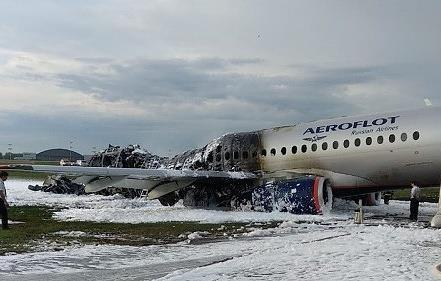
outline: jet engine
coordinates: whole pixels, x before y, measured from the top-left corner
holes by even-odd
[[[306,176],[304,177],[279,181],[268,182],[265,184],[254,189],[252,193],[252,205],[255,210],[268,212],[276,210],[298,214],[322,214],[332,208],[332,191],[329,180],[323,177],[311,176]]]

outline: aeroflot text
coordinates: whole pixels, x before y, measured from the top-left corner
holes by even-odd
[[[335,124],[323,126],[319,126],[315,128],[309,128],[302,134],[304,135],[308,133],[315,134],[319,133],[323,133],[332,131],[345,130],[359,128],[366,128],[374,126],[381,126],[387,124],[395,124],[397,119],[401,116],[391,116],[393,117],[382,118],[378,118],[371,121],[369,120],[356,121],[351,123],[343,123],[336,125]]]

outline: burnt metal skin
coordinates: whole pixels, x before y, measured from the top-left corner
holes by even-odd
[[[261,138],[261,131],[251,132],[227,134],[219,138],[214,140],[202,148],[191,150],[175,156],[166,164],[167,168],[176,169],[206,170],[217,171],[245,171],[257,173],[261,170],[261,165],[259,156],[262,149]],[[230,207],[236,203],[237,198],[251,197],[247,192],[257,185],[262,181],[254,179],[224,179],[217,181],[210,179],[205,180],[200,180],[188,187],[175,192],[175,197],[168,195],[166,202],[164,197],[161,202],[162,204],[169,205],[181,198],[186,206],[199,207]]]
[[[259,153],[262,147],[260,140],[261,139],[260,132],[250,132],[244,133],[228,134],[218,139],[218,143],[214,150],[208,153],[213,153],[213,161],[209,158],[207,159],[209,164],[211,164],[214,170],[234,171],[238,171],[240,170],[256,172],[261,170],[261,167]]]
[[[261,137],[261,131],[251,132],[227,134],[219,138],[214,140],[202,148],[191,150],[175,156],[166,164],[167,168],[176,169],[208,170],[217,171],[239,171],[239,170],[255,172],[261,170],[260,157],[259,157],[262,146],[260,141]]]

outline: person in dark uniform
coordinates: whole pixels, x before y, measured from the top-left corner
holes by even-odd
[[[417,221],[418,217],[418,213],[420,197],[420,187],[418,186],[413,182],[411,183],[412,189],[411,188],[410,207],[410,220],[415,221]]]
[[[383,193],[383,196],[384,204],[389,205],[389,202],[392,197],[393,193],[391,191],[387,191]]]
[[[6,181],[8,177],[8,173],[4,171],[0,171],[0,214],[2,218],[2,229],[7,229],[9,228],[8,223],[8,212],[7,207],[8,209],[9,205],[6,199],[6,190],[4,182]]]

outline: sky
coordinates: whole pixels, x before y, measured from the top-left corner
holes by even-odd
[[[429,98],[434,105],[441,105],[441,32],[440,1],[373,0],[369,1],[228,0],[218,1],[197,0],[99,1],[41,1],[0,1],[0,8],[0,141],[0,152],[7,152],[10,146],[14,152],[38,152],[51,148],[70,148],[83,154],[112,145],[138,144],[156,154],[170,156],[185,150],[203,146],[214,138],[230,132],[247,131],[345,115],[360,114],[424,107],[424,98]]]

